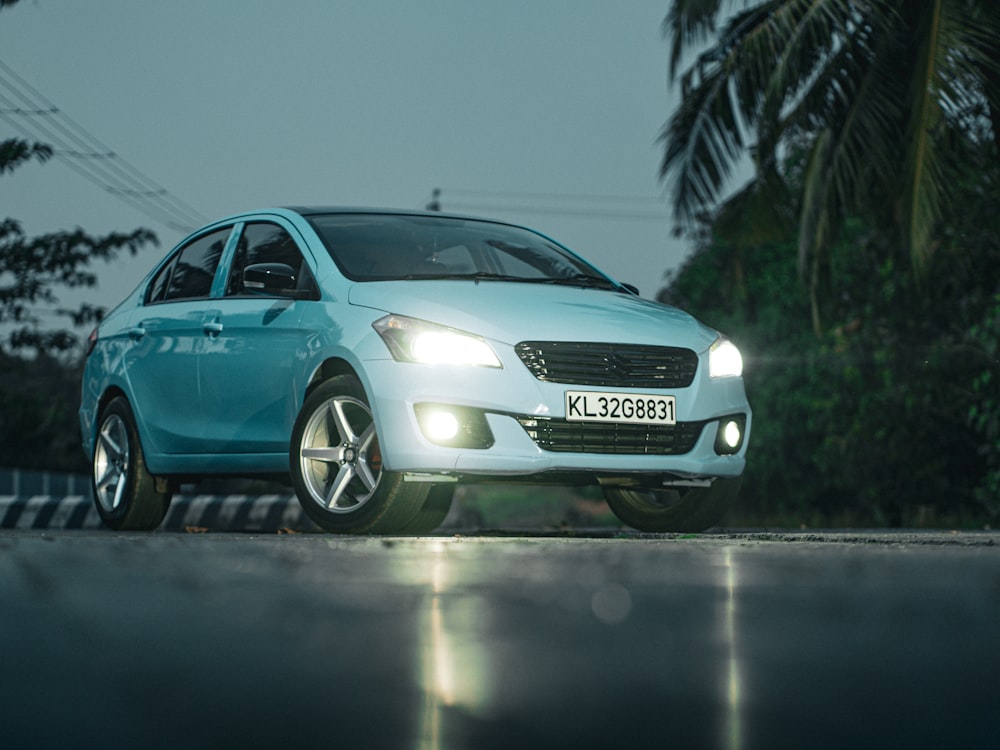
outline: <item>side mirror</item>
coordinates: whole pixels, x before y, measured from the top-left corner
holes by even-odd
[[[298,297],[296,272],[290,266],[280,263],[260,263],[247,266],[243,272],[243,286],[247,291],[286,297]]]

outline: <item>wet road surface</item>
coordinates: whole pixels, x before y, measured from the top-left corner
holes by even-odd
[[[449,536],[416,538],[342,538],[320,535],[120,534],[98,531],[2,531],[0,535],[0,721],[4,747],[661,748],[741,748],[994,747],[1000,732],[1000,534],[722,534],[691,537],[621,536]]]

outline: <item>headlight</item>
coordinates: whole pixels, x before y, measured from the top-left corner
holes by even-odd
[[[742,375],[743,365],[742,357],[737,347],[729,340],[720,336],[712,345],[709,352],[709,370],[711,378],[730,377],[738,377]]]
[[[398,315],[388,315],[374,322],[373,326],[386,344],[394,359],[401,361],[428,364],[464,365],[501,368],[501,364],[493,350],[483,338],[453,329],[420,320]]]

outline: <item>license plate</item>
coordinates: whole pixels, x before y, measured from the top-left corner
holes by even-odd
[[[566,420],[570,421],[583,421],[671,425],[676,424],[676,404],[674,396],[653,396],[655,395],[584,391],[565,391]]]

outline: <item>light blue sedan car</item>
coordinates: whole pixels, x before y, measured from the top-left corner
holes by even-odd
[[[426,533],[442,523],[457,483],[508,481],[600,485],[610,508],[625,524],[646,531],[698,531],[716,524],[735,496],[744,464],[752,417],[743,386],[741,354],[730,341],[680,310],[644,300],[547,236],[511,224],[443,214],[332,208],[258,210],[213,223],[183,240],[91,334],[83,381],[80,419],[84,449],[92,460],[95,503],[106,525],[116,529],[152,529],[161,522],[179,483],[211,475],[289,477],[304,511],[321,529],[345,533]]]

